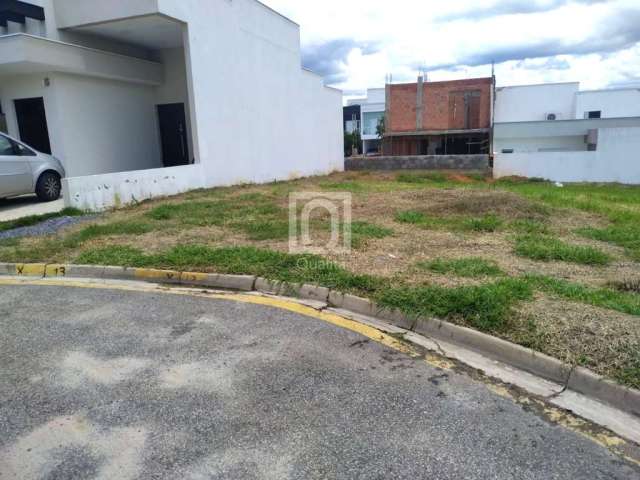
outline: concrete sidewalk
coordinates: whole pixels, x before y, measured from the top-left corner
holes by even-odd
[[[49,213],[55,213],[64,209],[64,199],[61,198],[52,202],[40,203],[35,195],[27,195],[8,199],[0,200],[0,221],[7,221],[33,215],[39,215]]]
[[[356,331],[272,306],[236,302],[231,299],[120,290],[35,285],[0,286],[0,430],[0,476],[10,478],[152,478],[403,479],[489,479],[640,478],[640,468],[584,435],[553,422],[532,405],[519,406],[463,371],[434,365]]]

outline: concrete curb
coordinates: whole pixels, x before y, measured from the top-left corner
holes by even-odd
[[[165,270],[103,266],[44,264],[20,264],[0,263],[0,275],[33,278],[85,278],[145,281],[151,283],[209,287],[247,292],[254,291],[275,295],[290,296],[327,303],[333,307],[384,320],[393,325],[437,340],[441,340],[468,348],[488,357],[554,382],[562,384],[568,388],[640,418],[640,391],[624,387],[581,367],[575,367],[548,356],[487,334],[432,318],[413,318],[397,310],[392,310],[379,306],[370,300],[312,285],[294,285],[253,276],[180,272]]]

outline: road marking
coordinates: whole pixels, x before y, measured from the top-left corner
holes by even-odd
[[[80,281],[56,279],[0,278],[0,285],[11,286],[29,285],[34,286],[47,286],[126,291],[142,293],[155,293],[234,301],[281,309],[323,321],[359,334],[388,347],[416,358],[421,357],[431,366],[444,370],[454,369],[456,364],[439,356],[430,353],[425,355],[411,345],[372,327],[336,314],[315,309],[291,300],[258,294],[246,294],[228,293],[181,287],[172,287],[132,282],[123,283],[110,282]],[[497,395],[508,399],[521,406],[538,406],[535,411],[549,422],[563,427],[587,438],[632,463],[640,466],[640,457],[630,456],[631,445],[626,440],[567,411],[551,406],[539,399],[520,393],[516,393],[502,383],[482,375],[479,379],[487,388]]]

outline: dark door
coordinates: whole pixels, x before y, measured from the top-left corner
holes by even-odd
[[[44,153],[51,154],[51,150],[43,97],[38,98],[20,99],[14,101],[20,137],[22,141],[39,151]]]
[[[167,167],[183,165],[187,165],[191,163],[189,154],[185,112],[184,103],[157,105],[158,111],[160,134],[163,158],[163,165]]]

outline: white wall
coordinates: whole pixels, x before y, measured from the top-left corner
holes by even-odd
[[[601,111],[601,118],[614,118],[635,117],[640,116],[640,89],[615,89],[611,90],[589,91],[578,92],[576,104],[576,118],[581,119],[585,118],[585,113],[592,111]]]
[[[550,113],[556,113],[558,120],[574,119],[575,105],[575,95],[579,89],[579,83],[559,83],[555,84],[546,84],[523,86],[501,87],[496,90],[495,122],[507,122],[540,121],[546,120],[546,115]]]
[[[159,0],[161,13],[188,21],[186,48],[189,58],[196,126],[199,160],[205,169],[207,186],[224,185],[242,182],[262,182],[331,172],[343,168],[342,101],[340,92],[323,87],[321,78],[301,69],[299,26],[253,0],[216,1],[206,0]]]
[[[189,165],[176,167],[139,171],[123,172],[100,175],[79,177],[68,177],[63,180],[63,194],[66,206],[78,208],[82,210],[101,211],[139,202],[150,198],[174,195],[198,188],[204,187],[204,178],[201,165]]]
[[[385,104],[386,88],[372,88],[367,90],[367,96],[366,103],[375,104]]]
[[[68,175],[73,177],[86,175],[156,168],[162,167],[155,105],[156,93],[154,87],[64,74],[55,74],[52,78],[56,93],[56,107],[59,112],[63,112],[59,119],[63,149],[62,159]]]
[[[494,158],[494,177],[498,178],[508,176],[536,177],[559,182],[617,182],[627,184],[640,184],[640,164],[637,153],[640,148],[640,128],[612,128],[599,130],[598,151],[496,154]]]
[[[527,152],[550,151],[583,151],[587,150],[587,146],[584,135],[578,136],[557,136],[510,138],[494,138],[494,151],[500,153],[505,149],[512,149],[516,152],[526,153]]]

